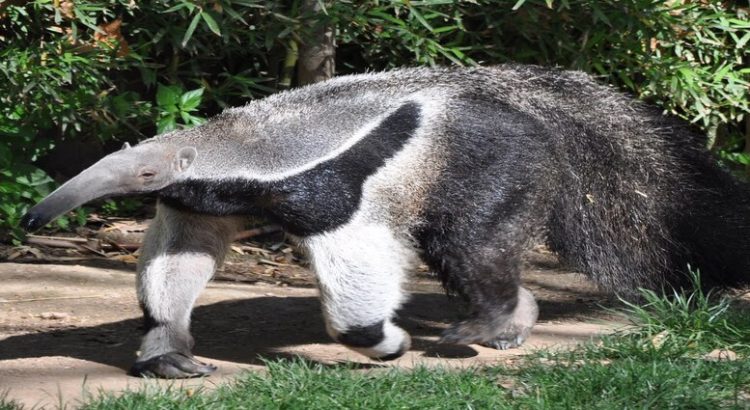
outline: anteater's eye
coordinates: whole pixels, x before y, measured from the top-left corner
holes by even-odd
[[[153,178],[156,174],[156,173],[152,171],[145,170],[140,173],[140,177],[145,179],[149,179]]]

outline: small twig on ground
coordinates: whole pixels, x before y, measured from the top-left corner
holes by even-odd
[[[240,232],[235,235],[234,240],[236,241],[253,237],[266,234],[278,232],[282,230],[280,226],[276,225],[268,225],[260,227],[246,230]]]
[[[240,248],[241,250],[246,251],[260,253],[266,255],[270,254],[271,252],[269,250],[257,247],[246,245],[241,245]]]
[[[80,241],[72,241],[67,238],[40,237],[35,237],[29,236],[26,241],[31,244],[49,246],[47,247],[64,248],[77,249],[81,249],[80,243],[86,243],[86,240]],[[69,238],[72,239],[81,239],[79,238]]]
[[[82,250],[84,249],[102,256],[107,256],[106,254],[89,246],[91,239],[70,237],[59,237],[35,235],[28,235],[26,242],[31,244],[40,245],[57,248],[64,248]],[[138,249],[142,245],[135,243],[125,243],[121,244],[109,239],[103,239],[102,247],[108,246],[129,253]]]
[[[138,244],[127,243],[121,244],[116,242],[110,239],[104,239],[107,244],[112,246],[113,247],[129,254],[138,249],[142,245]]]
[[[80,245],[80,247],[91,252],[103,257],[108,257],[108,255],[103,252],[86,245]]]
[[[273,261],[267,259],[259,258],[258,261],[259,264],[263,264],[268,265],[281,267],[296,266],[296,265],[284,263],[281,263]]]
[[[74,243],[87,243],[88,239],[84,238],[70,237],[64,237],[48,236],[28,234],[27,237],[28,239],[39,240],[45,240],[64,241]]]

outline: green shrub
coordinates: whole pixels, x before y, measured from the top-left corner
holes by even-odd
[[[510,1],[492,0],[462,1],[437,0],[433,1],[340,1],[334,10],[341,31],[340,42],[368,64],[382,69],[404,65],[472,64],[490,64],[510,61],[577,69],[600,75],[606,81],[662,106],[668,111],[694,122],[714,136],[718,127],[732,142],[743,135],[741,120],[750,110],[750,9],[733,2],[675,0],[671,1],[636,0],[516,0]],[[352,66],[351,71],[360,71],[362,66]]]
[[[160,84],[157,90],[157,106],[160,111],[159,119],[157,125],[157,133],[165,133],[179,128],[178,119],[182,119],[182,127],[199,125],[205,122],[204,118],[193,115],[201,101],[204,89],[200,88],[190,91],[185,92],[178,86],[165,86]]]
[[[19,219],[29,206],[50,192],[56,184],[45,172],[31,164],[56,146],[72,139],[102,141],[122,133],[123,123],[140,119],[151,109],[149,104],[139,100],[139,96],[131,91],[120,91],[110,76],[110,72],[130,65],[132,61],[118,56],[119,46],[116,42],[105,43],[93,41],[96,15],[112,15],[109,8],[90,4],[64,9],[49,1],[38,1],[19,6],[2,6],[0,25],[2,45],[0,52],[0,157],[0,227],[10,227],[15,238],[21,237],[17,225]],[[131,128],[143,127],[144,123],[126,124]],[[57,224],[67,227],[68,219],[60,219]]]
[[[673,0],[514,0],[326,1],[323,14],[303,14],[300,0],[275,1],[265,0],[170,1],[134,2],[127,0],[37,0],[26,2],[11,1],[0,4],[0,162],[3,172],[0,193],[0,229],[15,226],[18,216],[54,184],[30,166],[56,146],[75,139],[98,145],[112,140],[137,141],[173,127],[194,125],[228,106],[236,106],[284,87],[290,80],[284,64],[293,60],[297,44],[309,37],[308,30],[324,23],[337,27],[337,70],[342,73],[416,65],[523,63],[553,65],[587,71],[702,127],[710,136],[714,148],[728,161],[750,165],[745,149],[743,122],[750,107],[750,21],[747,8],[736,2]],[[35,186],[17,179],[36,171]]]
[[[279,26],[269,26],[272,32],[267,36],[251,27],[253,22],[263,25],[266,19],[276,19],[275,2],[236,1],[232,3],[148,2],[137,5],[129,1],[38,1],[0,4],[0,156],[0,228],[10,228],[16,240],[22,235],[17,226],[20,216],[54,187],[55,183],[44,171],[31,165],[57,146],[72,140],[81,140],[88,144],[103,144],[111,140],[134,141],[178,127],[197,125],[203,121],[198,108],[211,115],[229,104],[234,105],[274,90],[261,84],[269,80],[261,72],[267,65],[267,52],[277,41]],[[210,97],[203,107],[205,89]],[[259,42],[257,47],[244,46]]]

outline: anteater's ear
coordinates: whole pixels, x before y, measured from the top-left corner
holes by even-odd
[[[183,172],[191,166],[197,155],[197,150],[193,147],[182,147],[178,152],[175,158],[174,166],[175,172]]]

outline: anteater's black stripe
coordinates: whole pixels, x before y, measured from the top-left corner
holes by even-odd
[[[141,308],[143,312],[143,333],[145,334],[154,328],[166,325],[166,323],[156,320],[151,313],[149,309],[145,304],[141,304]]]
[[[192,180],[171,185],[160,192],[160,196],[166,204],[195,212],[220,216],[229,215],[264,215],[276,220],[292,233],[303,236],[330,230],[347,222],[359,206],[364,181],[373,174],[390,158],[396,155],[414,134],[419,125],[420,109],[416,103],[410,102],[403,105],[386,118],[372,131],[339,156],[319,164],[307,171],[278,181],[264,182],[243,179],[221,180]]]
[[[351,347],[366,348],[372,347],[382,342],[385,338],[384,329],[384,320],[380,321],[368,326],[354,326],[348,329],[336,337],[337,341],[343,344]]]

